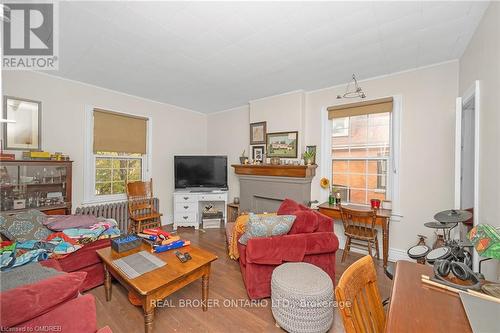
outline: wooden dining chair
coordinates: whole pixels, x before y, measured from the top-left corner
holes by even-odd
[[[350,250],[351,245],[363,246],[367,248],[369,254],[372,255],[372,246],[375,246],[376,256],[379,260],[379,250],[377,234],[377,230],[375,226],[377,216],[376,214],[376,210],[359,210],[343,207],[345,206],[340,206],[340,211],[344,229],[344,235],[346,236],[346,240],[341,261],[343,263]]]
[[[385,316],[377,283],[377,277],[372,257],[367,255],[358,260],[346,269],[342,275],[335,290],[336,301],[339,305],[339,310],[341,314],[345,330],[348,333],[360,332],[375,333],[384,332]]]
[[[128,233],[137,232],[142,232],[142,230],[146,228],[161,227],[161,214],[155,210],[154,206],[153,189],[153,182],[151,178],[149,182],[139,181],[127,183],[126,189],[128,202],[128,209],[130,221],[128,228]]]

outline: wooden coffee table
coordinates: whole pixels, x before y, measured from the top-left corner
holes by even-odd
[[[161,301],[171,294],[189,284],[201,278],[202,282],[202,305],[203,311],[207,311],[208,288],[211,262],[215,261],[218,257],[211,253],[202,249],[192,246],[183,247],[180,251],[184,253],[188,251],[193,258],[185,263],[181,263],[173,253],[177,250],[172,250],[154,255],[167,263],[167,265],[144,274],[134,279],[130,279],[117,268],[113,264],[113,260],[141,251],[141,250],[150,251],[150,246],[144,244],[141,248],[134,249],[126,252],[118,253],[114,251],[109,247],[97,250],[97,253],[102,260],[104,267],[106,300],[110,302],[112,288],[111,279],[111,275],[119,281],[125,288],[136,293],[141,300],[144,314],[145,333],[151,333],[153,325],[154,312],[157,301]]]

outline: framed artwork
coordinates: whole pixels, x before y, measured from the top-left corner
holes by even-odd
[[[4,96],[4,100],[3,119],[13,120],[10,122],[3,123],[3,138],[5,150],[41,150],[41,102],[14,97]]]
[[[261,144],[265,144],[266,142],[266,122],[259,122],[255,123],[251,123],[250,126],[250,145]]]
[[[252,158],[254,161],[258,161],[262,162],[263,160],[263,158],[265,146],[253,146],[252,149]]]
[[[269,133],[267,135],[267,157],[292,158],[297,158],[298,152],[298,131],[293,131],[289,132]]]
[[[306,151],[314,154],[314,155],[313,159],[312,164],[316,164],[316,147],[315,145],[313,146],[306,146]]]

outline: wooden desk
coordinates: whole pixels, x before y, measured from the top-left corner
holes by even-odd
[[[392,210],[380,209],[377,212],[377,217],[376,224],[381,226],[382,230],[383,246],[383,262],[384,268],[387,267],[388,260],[389,242],[389,226]],[[340,209],[338,205],[331,205],[327,202],[319,205],[319,212],[334,219],[338,219],[341,220]],[[365,206],[349,205],[345,205],[346,208],[349,208],[361,210],[369,210],[370,208]]]
[[[426,285],[421,282],[421,274],[433,276],[433,271],[431,266],[405,261],[398,261],[395,269],[393,288],[388,312],[386,320],[385,332],[472,332],[471,328],[461,301],[459,295],[445,290]]]

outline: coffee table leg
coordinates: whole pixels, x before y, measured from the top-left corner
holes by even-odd
[[[153,328],[154,312],[155,308],[149,298],[146,298],[144,302],[143,308],[144,310],[144,321],[145,333],[151,333]]]
[[[108,268],[106,264],[104,264],[104,277],[105,281],[104,282],[106,298],[106,301],[110,301],[111,300],[112,290],[111,276],[109,272]]]
[[[203,275],[202,278],[202,307],[203,311],[207,311],[208,309],[207,303],[208,301],[208,297],[209,279],[209,275]]]

